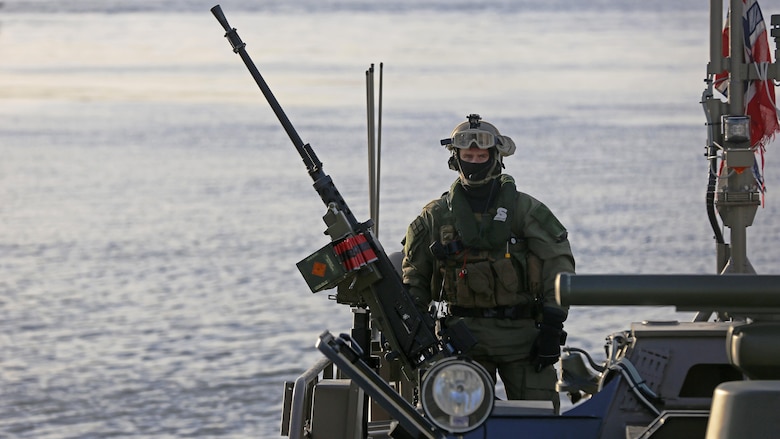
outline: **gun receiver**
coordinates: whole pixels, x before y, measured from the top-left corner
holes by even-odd
[[[410,372],[439,354],[443,353],[434,332],[433,318],[417,309],[412,298],[382,247],[372,232],[372,221],[358,222],[329,176],[325,174],[321,163],[311,146],[303,142],[246,51],[245,46],[234,28],[230,27],[219,5],[210,9],[225,30],[225,36],[229,41],[235,53],[239,54],[300,155],[313,181],[313,186],[327,208],[327,214],[323,217],[328,227],[326,233],[331,236],[332,242],[297,265],[314,292],[335,286],[351,291],[367,305],[395,354],[402,362],[407,378],[416,381],[416,377]],[[319,284],[310,278],[320,279]]]

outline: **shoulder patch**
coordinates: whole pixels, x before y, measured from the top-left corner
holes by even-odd
[[[418,235],[425,230],[425,220],[421,217],[417,217],[410,225],[409,227],[413,235]]]
[[[541,204],[531,211],[531,215],[552,238],[557,242],[561,242],[566,240],[568,236],[567,230],[549,209],[546,205]]]

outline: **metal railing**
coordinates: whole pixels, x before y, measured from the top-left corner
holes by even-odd
[[[281,436],[288,436],[292,439],[303,439],[307,434],[307,427],[310,427],[313,390],[318,381],[321,373],[323,379],[329,379],[334,377],[334,369],[333,364],[328,358],[322,358],[293,382],[285,382],[284,404],[281,423]]]

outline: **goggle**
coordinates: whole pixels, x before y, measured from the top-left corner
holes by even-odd
[[[470,130],[456,133],[451,139],[444,139],[441,141],[442,145],[452,145],[453,148],[466,149],[475,146],[481,149],[487,149],[496,146],[497,142],[496,136],[489,132],[478,130]]]

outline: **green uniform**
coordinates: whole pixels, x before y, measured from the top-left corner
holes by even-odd
[[[536,325],[542,306],[560,308],[555,301],[554,286],[555,276],[561,272],[574,272],[574,262],[566,230],[544,204],[532,197],[516,190],[514,181],[509,175],[501,175],[498,195],[484,214],[475,214],[465,200],[460,180],[456,180],[448,193],[429,203],[409,226],[404,243],[403,278],[421,309],[427,309],[431,301],[446,302],[449,314],[444,323],[462,318],[478,342],[468,354],[488,369],[493,376],[498,372],[504,383],[509,399],[537,399],[552,400],[558,410],[559,398],[553,387],[557,378],[554,367],[546,367],[537,373],[532,366],[532,348],[539,332]]]

